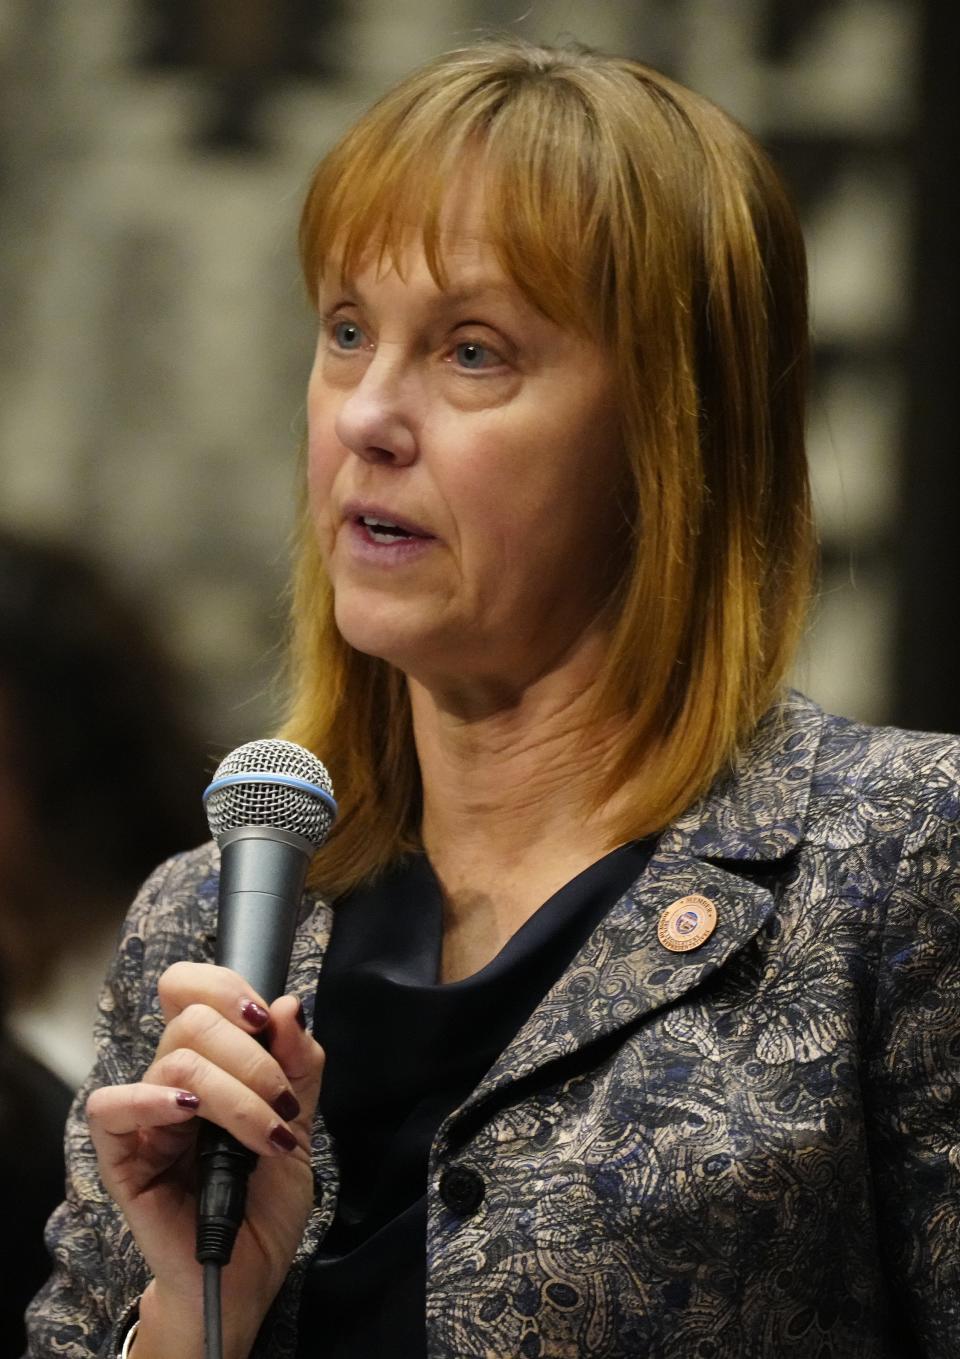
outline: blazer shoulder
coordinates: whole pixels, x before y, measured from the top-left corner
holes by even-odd
[[[825,714],[811,784],[808,829],[808,840],[849,844],[894,836],[903,841],[903,853],[908,853],[947,827],[960,824],[960,736],[913,731],[887,726],[872,726],[845,718]]]
[[[158,866],[143,884],[128,913],[121,944],[137,943],[146,951],[158,946],[166,952],[187,948],[180,956],[211,957],[216,930],[220,876],[220,851],[213,841],[174,856]],[[299,916],[299,932],[323,941],[330,932],[330,904],[317,893],[308,889],[304,894]]]
[[[197,848],[174,856],[159,865],[147,878],[133,900],[121,930],[115,961],[120,973],[163,966],[165,958],[190,957],[201,959],[210,950],[207,943],[215,937],[219,876],[219,852],[215,844],[207,843]]]
[[[197,918],[216,908],[220,863],[219,848],[210,840],[192,850],[176,854],[158,866],[145,881],[133,903],[130,914],[135,918],[146,917],[166,924],[185,916],[184,923],[193,924]]]

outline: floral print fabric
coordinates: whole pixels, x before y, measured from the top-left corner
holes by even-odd
[[[767,715],[739,766],[665,832],[643,875],[617,903],[468,1100],[444,1122],[434,1142],[428,1183],[427,1328],[429,1359],[636,1359],[953,1359],[960,1354],[960,740],[871,728],[827,715],[793,694]],[[47,1228],[55,1274],[31,1308],[31,1357],[113,1355],[146,1280],[136,1247],[100,1185],[84,1125],[82,1091],[68,1126],[69,1195]],[[101,1003],[98,1062],[89,1085],[135,1079],[148,1063],[162,1028],[155,981],[171,961],[212,957],[218,858],[210,845],[158,869],[130,913]],[[318,1202],[294,1266],[257,1343],[255,1359],[290,1359],[295,1350],[298,1294],[304,1266],[331,1219],[337,1180],[335,1151],[319,1119],[313,1135]],[[310,1012],[330,922],[329,906],[306,898],[289,983]],[[708,897],[717,910],[717,928],[698,949],[672,953],[656,936],[661,912],[690,893]]]

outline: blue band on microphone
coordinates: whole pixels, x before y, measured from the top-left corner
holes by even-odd
[[[293,776],[276,773],[240,772],[226,775],[214,780],[204,791],[203,798],[204,804],[211,794],[227,787],[254,784],[284,785],[305,793],[322,801],[336,818],[338,810],[336,801],[326,790],[319,786]]]

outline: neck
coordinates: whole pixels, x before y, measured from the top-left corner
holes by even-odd
[[[506,687],[439,692],[411,679],[410,686],[414,731],[423,784],[423,841],[441,880],[457,866],[483,865],[508,873],[544,854],[558,860],[558,847],[569,847],[578,859],[595,857],[611,846],[608,811],[590,809],[595,790],[611,762],[620,732],[619,722],[597,723],[595,713],[597,667],[581,654],[514,692]]]
[[[413,723],[423,787],[423,842],[444,894],[444,930],[441,971],[444,981],[468,976],[491,959],[537,908],[565,884],[615,845],[609,806],[596,809],[596,791],[616,751],[621,723],[598,723],[595,713],[602,638],[595,636],[555,668],[518,687],[482,685],[433,688],[414,678],[409,679]]]

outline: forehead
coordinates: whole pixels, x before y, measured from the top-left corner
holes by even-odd
[[[438,323],[465,322],[522,325],[528,337],[565,331],[540,310],[504,270],[490,241],[453,236],[442,243],[442,273],[439,277],[430,268],[422,241],[416,237],[394,258],[368,258],[352,276],[339,271],[322,279],[320,290],[321,307],[330,308],[341,292],[371,314],[406,316],[410,322]]]
[[[349,249],[334,247],[323,274],[323,286],[328,286],[335,280],[378,284],[395,274],[401,282],[443,295],[445,301],[465,300],[487,295],[526,301],[522,287],[504,265],[500,243],[491,228],[483,176],[460,173],[445,192],[434,228],[424,221],[407,220],[400,231],[366,242],[363,250],[351,260]]]
[[[424,165],[423,158],[406,163],[407,177],[391,176],[373,185],[358,181],[351,166],[329,185],[329,193],[316,192],[313,212],[305,216],[301,238],[305,266],[316,300],[318,287],[325,297],[338,280],[345,284],[373,268],[375,274],[394,271],[402,278],[423,262],[437,291],[449,296],[462,289],[475,295],[481,286],[494,285],[561,327],[601,342],[610,331],[602,319],[605,308],[603,287],[597,284],[594,232],[584,229],[579,208],[561,194],[562,206],[550,206],[540,193],[531,195],[525,176],[518,179],[516,166],[479,144],[463,152],[455,168],[444,179],[437,165]]]

